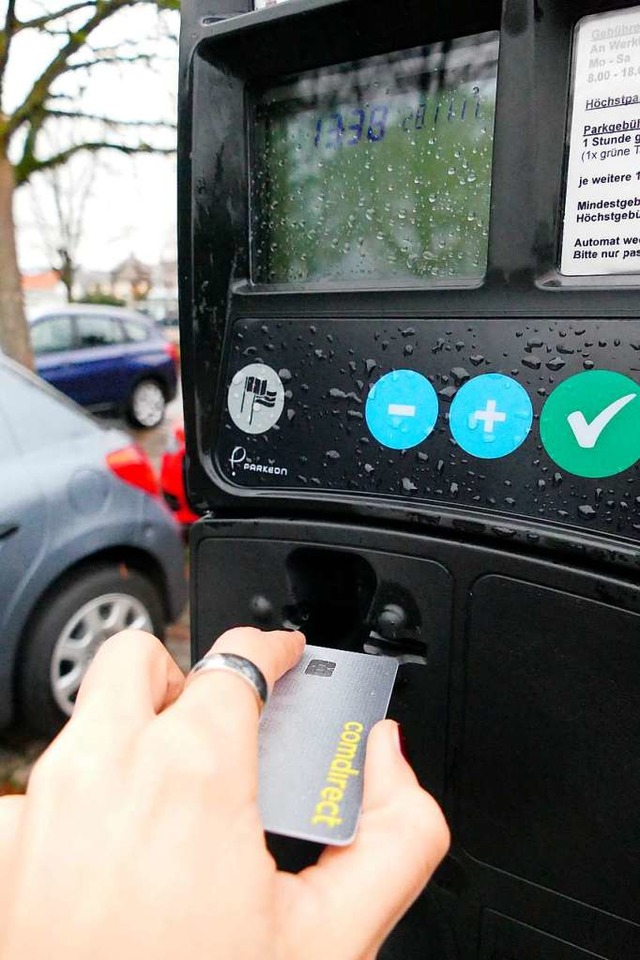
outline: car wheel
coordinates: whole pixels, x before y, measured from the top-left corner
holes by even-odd
[[[137,383],[133,389],[130,397],[128,409],[129,417],[135,426],[146,428],[151,428],[160,424],[165,416],[166,400],[161,386],[156,380],[146,379]]]
[[[110,636],[126,628],[142,629],[163,637],[165,620],[161,601],[156,588],[145,576],[122,565],[116,566],[85,568],[61,584],[55,593],[46,598],[25,639],[19,679],[19,709],[24,725],[38,736],[53,737],[71,715],[80,684],[100,645]]]

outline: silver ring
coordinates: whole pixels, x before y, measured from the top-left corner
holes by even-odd
[[[266,680],[261,670],[250,660],[242,656],[226,653],[213,653],[206,656],[195,664],[187,676],[187,682],[197,675],[209,671],[224,671],[233,673],[242,678],[253,689],[261,713],[268,699],[268,688]]]

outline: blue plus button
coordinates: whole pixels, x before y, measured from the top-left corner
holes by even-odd
[[[510,454],[522,444],[531,430],[533,415],[532,403],[525,389],[515,379],[499,374],[486,374],[471,379],[459,389],[452,402],[449,417],[450,430],[455,440],[464,451],[475,457],[483,459],[496,459]]]
[[[436,393],[430,382],[423,376],[415,371],[403,369],[388,373],[373,385],[367,399],[365,411],[367,425],[374,438],[382,445],[391,449],[402,450],[413,447],[425,440],[433,430],[438,416],[438,402]]]

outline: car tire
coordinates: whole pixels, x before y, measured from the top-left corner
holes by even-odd
[[[19,712],[22,723],[29,731],[39,737],[51,738],[59,731],[70,715],[80,682],[98,648],[110,635],[128,627],[147,630],[162,639],[164,635],[165,617],[161,600],[156,587],[146,576],[122,564],[82,568],[60,584],[57,589],[42,600],[39,611],[29,628],[23,644],[18,681]]]
[[[163,421],[166,408],[166,398],[162,386],[156,379],[142,379],[132,389],[127,408],[128,416],[133,425],[142,428],[149,429],[157,426]]]

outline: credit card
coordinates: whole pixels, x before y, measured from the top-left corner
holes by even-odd
[[[353,840],[361,810],[366,742],[371,727],[386,714],[398,667],[397,662],[391,658],[307,645],[299,663],[276,683],[262,715],[259,738],[259,806],[265,831],[325,844],[346,845]]]

